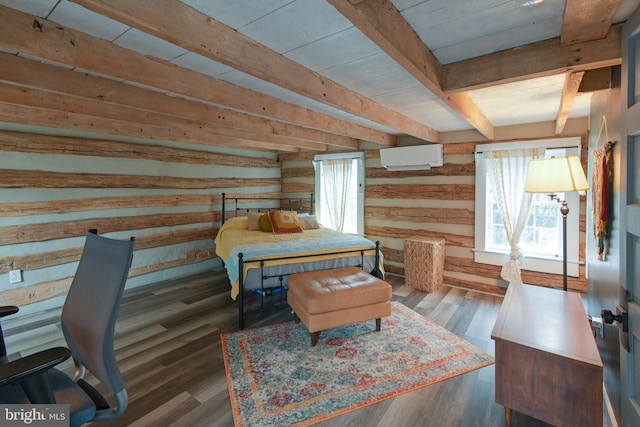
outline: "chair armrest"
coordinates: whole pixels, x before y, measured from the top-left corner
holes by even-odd
[[[20,309],[16,306],[0,306],[0,318],[3,317],[17,313]]]
[[[54,347],[56,348],[47,349],[6,363],[0,364],[0,386],[18,382],[36,374],[41,373],[66,360],[71,356],[71,351],[64,347]]]

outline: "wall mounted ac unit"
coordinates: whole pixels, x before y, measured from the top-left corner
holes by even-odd
[[[423,145],[396,147],[380,149],[381,165],[390,171],[419,170],[427,170],[433,167],[443,166],[442,144],[430,144],[428,145]]]

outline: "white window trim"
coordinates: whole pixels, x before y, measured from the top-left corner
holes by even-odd
[[[335,153],[316,155],[314,157],[314,170],[316,170],[315,166],[315,162],[324,160],[349,158],[358,160],[357,174],[358,196],[358,206],[357,213],[358,217],[357,224],[357,235],[364,236],[364,208],[365,198],[364,194],[365,164],[365,156],[364,152],[352,152],[350,153]],[[315,187],[316,195],[315,200],[317,212],[321,212],[321,197],[317,194],[318,190],[321,186],[319,173],[315,172]]]
[[[564,138],[485,144],[477,145],[475,154],[476,176],[474,243],[474,262],[503,266],[509,256],[509,251],[499,252],[486,250],[485,244],[487,177],[482,153],[488,151],[522,148],[568,148],[567,155],[580,155],[581,147],[581,137]],[[579,243],[580,201],[578,193],[573,192],[564,194],[570,210],[567,219],[567,274],[572,277],[579,277]],[[557,258],[535,257],[525,255],[521,262],[521,268],[525,270],[557,274],[563,274],[562,252]],[[558,203],[558,211],[560,208],[560,203]]]

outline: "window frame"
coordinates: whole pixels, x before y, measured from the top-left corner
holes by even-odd
[[[487,216],[488,208],[487,203],[488,185],[486,169],[484,162],[483,153],[487,151],[527,148],[553,149],[562,148],[566,149],[566,155],[581,155],[581,137],[569,137],[564,138],[543,139],[527,141],[513,141],[501,143],[483,144],[477,145],[475,155],[476,177],[474,240],[474,262],[502,266],[507,260],[509,256],[509,251],[503,251],[487,249],[486,239]],[[572,277],[579,277],[580,209],[580,198],[578,192],[571,192],[564,195],[569,207],[570,211],[567,217],[567,274]],[[525,270],[555,274],[563,274],[562,252],[553,256],[545,257],[541,256],[525,255],[521,261],[521,269]],[[558,203],[558,216],[561,204]],[[560,225],[562,228],[562,220],[560,216]]]
[[[319,154],[314,156],[313,163],[314,167],[315,199],[315,210],[319,218],[322,211],[322,198],[320,192],[321,185],[320,178],[320,174],[318,169],[315,164],[323,160],[336,159],[342,159],[349,158],[353,160],[357,160],[357,209],[357,216],[356,235],[364,236],[364,206],[365,200],[364,191],[365,185],[364,181],[365,177],[365,152],[349,152],[347,153],[341,153]]]

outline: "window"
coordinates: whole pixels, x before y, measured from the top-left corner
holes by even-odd
[[[544,153],[544,157],[575,155],[580,155],[580,138],[563,138],[546,140],[509,143],[478,145],[476,155],[476,209],[474,258],[476,262],[498,265],[503,265],[507,259],[511,250],[502,218],[495,199],[483,153],[487,151],[516,149],[521,148],[538,148],[540,153]],[[526,221],[519,243],[524,257],[521,262],[522,269],[558,274],[562,274],[562,220],[559,203],[544,194],[534,194],[530,213]],[[579,197],[577,193],[558,194],[561,200],[566,199],[571,210],[567,218],[567,235],[568,251],[567,255],[568,275],[578,277],[579,219]]]
[[[528,256],[548,256],[552,254],[560,254],[562,250],[562,227],[558,201],[550,199],[548,195],[542,194],[534,194],[530,213],[523,233],[518,244]],[[489,184],[488,195],[489,200],[488,207],[490,216],[487,231],[489,235],[486,246],[489,250],[505,252],[510,251],[510,244],[508,240],[502,216],[493,197],[493,190]],[[559,197],[563,200],[564,194],[560,193]]]
[[[316,212],[320,223],[325,227],[346,233],[364,235],[364,153],[340,153],[338,154],[327,154],[314,156],[316,202]]]

